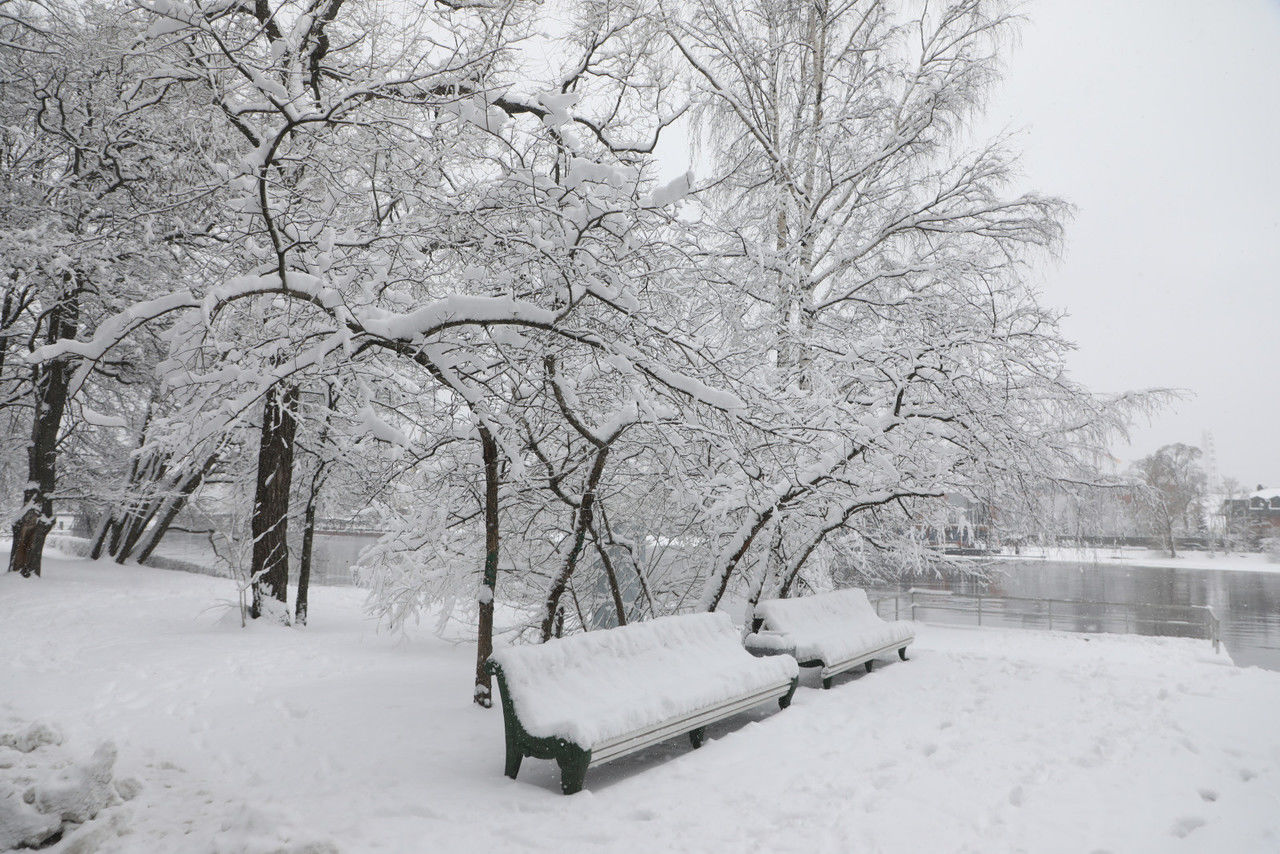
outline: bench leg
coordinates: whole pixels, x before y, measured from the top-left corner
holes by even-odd
[[[822,679],[822,685],[823,689],[831,689],[833,682],[833,676],[829,676]]]
[[[701,747],[705,740],[706,731],[705,727],[700,727],[690,731],[688,734],[692,747],[696,749]]]
[[[874,660],[869,660],[864,663],[865,671],[868,673],[872,672],[874,665]]]
[[[521,766],[523,755],[519,748],[512,745],[508,744],[506,751],[506,756],[504,774],[511,779],[516,779],[519,770]]]
[[[898,649],[898,655],[902,661],[907,661],[908,659],[906,652],[907,647],[904,647]]]
[[[798,675],[792,681],[790,688],[787,693],[780,697],[778,701],[780,708],[784,709],[788,708],[797,689],[799,681]]]
[[[561,786],[563,794],[568,795],[576,793],[582,789],[590,759],[590,752],[580,749],[573,745],[567,745],[559,754],[556,759],[561,771]]]

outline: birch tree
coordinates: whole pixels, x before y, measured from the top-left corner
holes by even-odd
[[[916,6],[887,2],[741,0],[667,9],[669,33],[700,93],[701,130],[716,164],[703,197],[719,231],[717,250],[742,283],[743,321],[771,353],[755,382],[773,402],[760,416],[782,440],[742,472],[744,503],[704,591],[703,606],[714,609],[760,537],[768,537],[767,567],[748,583],[748,597],[790,592],[807,561],[830,537],[859,529],[866,544],[888,539],[877,521],[952,492],[967,493],[993,480],[1010,489],[1020,480],[1075,471],[1078,450],[1124,422],[1122,415],[1067,378],[1062,364],[1067,345],[1025,281],[1028,264],[1058,245],[1065,204],[1048,196],[1010,193],[1015,161],[1005,138],[970,146],[966,133],[996,77],[1000,50],[1014,22],[1004,4],[975,0]]]

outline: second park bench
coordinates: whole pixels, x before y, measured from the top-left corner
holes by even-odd
[[[915,639],[911,623],[902,621],[887,622],[879,617],[862,589],[852,588],[795,598],[760,601],[755,610],[756,632],[746,637],[745,644],[754,654],[775,656],[779,653],[791,653],[802,667],[820,666],[823,688],[830,688],[834,676],[862,664],[869,672],[878,656],[895,650],[905,662],[907,646]]]

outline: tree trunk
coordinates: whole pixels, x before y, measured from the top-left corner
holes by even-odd
[[[108,509],[98,523],[97,528],[92,537],[93,544],[89,555],[92,560],[98,560],[101,556],[106,544],[107,538],[110,532],[113,520],[112,512]]]
[[[619,626],[626,626],[628,621],[626,614],[625,604],[612,560],[605,546],[596,535],[593,526],[592,531],[592,538],[606,574],[607,581],[614,604]]]
[[[294,619],[296,625],[305,626],[307,622],[308,600],[315,528],[317,495],[317,477],[313,477],[304,513],[303,532],[300,555]]]
[[[484,510],[485,530],[485,555],[481,590],[478,598],[479,612],[474,701],[485,709],[492,706],[492,687],[490,674],[483,668],[493,649],[493,618],[499,555],[500,537],[498,513],[499,471],[498,447],[494,435],[481,423],[478,427],[481,440],[485,480]]]
[[[251,570],[252,595],[249,614],[255,620],[263,614],[263,599],[272,598],[287,603],[288,557],[287,531],[289,500],[293,464],[298,388],[295,384],[284,388],[277,385],[268,392],[264,404],[251,530],[253,540]]]
[[[27,450],[27,484],[23,494],[23,510],[12,527],[13,540],[8,571],[20,573],[24,577],[41,575],[43,549],[47,535],[52,528],[54,509],[53,496],[56,485],[56,469],[59,433],[67,399],[72,365],[63,358],[35,365],[32,370],[34,402],[31,435]],[[46,340],[49,344],[76,337],[79,317],[78,294],[72,273],[64,275],[64,292],[48,313]]]
[[[577,562],[588,530],[593,525],[593,512],[597,489],[602,476],[609,451],[609,445],[597,447],[596,457],[587,479],[586,486],[576,514],[573,544],[549,592],[544,608],[544,616],[541,628],[541,639],[544,643],[553,636],[554,623],[561,599],[577,566]]]
[[[303,626],[307,624],[309,587],[313,555],[316,513],[320,492],[325,479],[325,472],[328,464],[324,452],[327,441],[331,416],[336,411],[338,400],[336,389],[329,384],[326,388],[327,411],[317,439],[316,458],[317,462],[310,481],[304,515],[304,526],[299,565],[299,573],[295,607],[295,623]]]
[[[763,565],[752,582],[748,597],[748,604],[752,613],[764,596],[766,588],[770,588],[775,580],[784,578],[787,564],[784,548],[784,535],[783,524],[786,516],[779,515],[775,519],[769,550]],[[778,598],[786,598],[786,592],[781,592]]]
[[[138,485],[142,478],[144,469],[149,471],[155,458],[151,453],[144,458],[142,453],[145,446],[155,399],[155,390],[148,402],[131,461],[126,487],[129,500],[125,507],[132,508],[137,503],[139,493]],[[92,556],[95,560],[100,556],[107,530],[110,530],[111,538],[108,553],[121,562],[119,555],[125,521],[130,517],[132,510],[128,509],[122,517],[117,517],[115,509],[108,511],[109,522],[104,526],[103,537],[95,544]]]
[[[149,558],[192,494],[201,484],[218,460],[218,453],[208,458],[204,466],[197,472],[187,475],[186,479],[174,485],[178,493],[169,497],[164,511],[159,520],[150,530],[138,546],[135,559],[142,564]]]
[[[744,532],[743,528],[739,527],[739,539],[729,556],[708,581],[702,604],[703,609],[708,612],[714,612],[727,589],[730,580],[739,563],[745,555],[759,533],[771,519],[777,509],[776,505],[758,513],[749,529]]]

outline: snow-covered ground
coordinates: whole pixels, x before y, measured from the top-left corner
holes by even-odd
[[[711,728],[707,745],[694,753],[683,738],[587,773],[587,792],[564,798],[552,763],[526,759],[518,782],[504,779],[501,715],[470,704],[474,649],[431,638],[380,635],[362,615],[360,590],[321,587],[311,591],[312,625],[303,630],[257,624],[245,630],[221,603],[235,593],[229,581],[169,571],[50,559],[40,581],[0,575],[0,742],[41,722],[63,737],[25,753],[0,745],[0,809],[36,810],[16,801],[23,791],[53,792],[48,777],[110,776],[119,793],[94,820],[71,828],[51,851],[214,852],[694,851],[699,852],[1280,852],[1280,673],[1237,668],[1200,641],[919,626],[911,661],[839,678],[831,691],[816,690],[809,672],[790,710],[768,708]]]
[[[993,556],[998,560],[1020,561],[1029,559],[1055,562],[1092,563],[1192,570],[1242,571],[1268,573],[1280,573],[1280,563],[1263,553],[1231,553],[1195,551],[1180,552],[1176,558],[1170,558],[1163,553],[1141,548],[1119,548],[1101,547],[1095,548],[1033,547],[1022,549],[1020,554],[1005,553]]]

